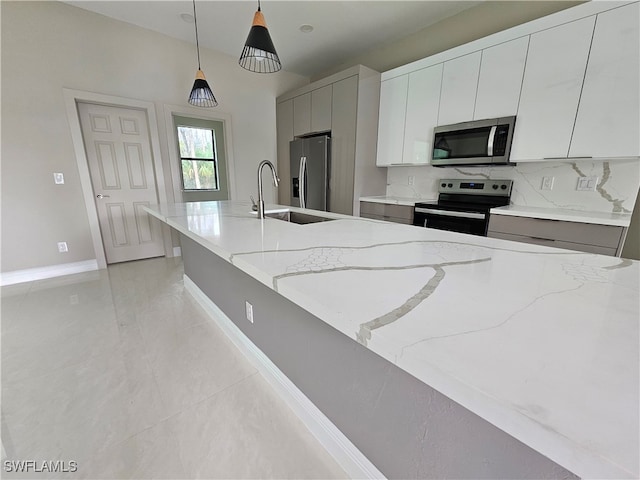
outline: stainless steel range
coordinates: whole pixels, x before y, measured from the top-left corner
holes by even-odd
[[[486,236],[490,209],[495,207],[509,205],[513,180],[492,180],[444,179],[439,181],[439,195],[436,203],[416,203],[414,210],[414,225],[430,228]]]

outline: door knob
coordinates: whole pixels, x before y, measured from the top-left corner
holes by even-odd
[[[108,195],[98,194],[97,197],[98,198],[100,199],[105,198],[110,198],[110,196]]]

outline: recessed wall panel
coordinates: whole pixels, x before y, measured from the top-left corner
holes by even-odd
[[[135,189],[146,189],[147,187],[146,175],[143,158],[142,146],[137,143],[124,143],[125,158],[127,164],[129,183],[130,188]]]
[[[138,123],[137,119],[134,118],[120,117],[121,130],[123,134],[139,135],[139,130]]]
[[[124,203],[111,203],[106,206],[108,219],[110,227],[112,242],[112,246],[117,247],[126,246],[130,244],[128,230],[126,220],[126,212]]]
[[[133,202],[136,223],[137,227],[139,244],[150,243],[154,241],[153,231],[151,223],[153,219],[147,212],[143,210],[143,207],[149,206],[149,202]]]
[[[95,141],[95,146],[101,182],[103,189],[120,189],[121,187],[114,142]]]
[[[110,119],[108,115],[94,114],[89,114],[92,132],[103,133],[111,133]]]

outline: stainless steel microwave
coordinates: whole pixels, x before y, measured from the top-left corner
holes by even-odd
[[[434,138],[431,164],[435,166],[482,165],[513,165],[509,160],[512,140],[516,116],[505,117],[464,122],[451,125],[439,126],[434,129]]]

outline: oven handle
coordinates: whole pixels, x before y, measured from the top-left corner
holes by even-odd
[[[439,210],[417,207],[415,207],[415,213],[423,213],[437,215],[442,216],[455,217],[475,219],[485,219],[485,214],[481,213],[469,212],[449,211]]]

